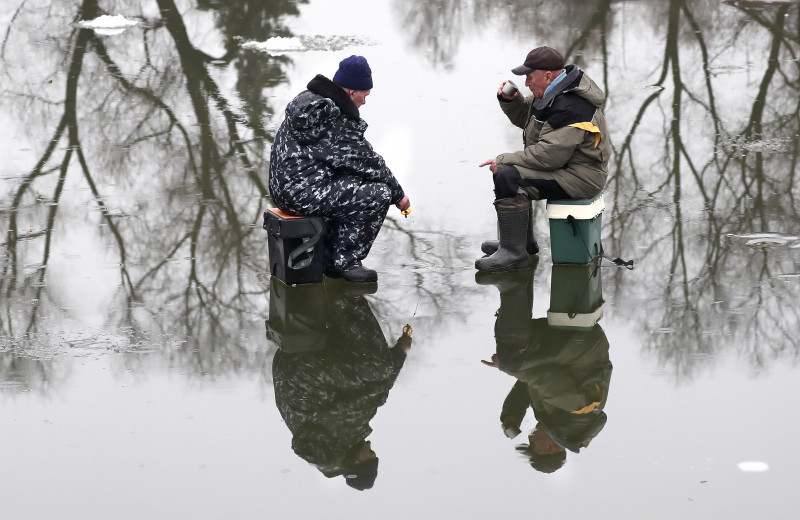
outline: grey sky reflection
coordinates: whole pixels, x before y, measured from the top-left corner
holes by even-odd
[[[794,477],[793,416],[773,412],[797,386],[797,258],[798,48],[798,4],[779,2],[392,2],[181,2],[157,1],[71,3],[30,0],[0,7],[5,29],[0,59],[3,168],[0,218],[6,231],[0,261],[0,422],[3,432],[0,484],[4,518],[136,518],[177,515],[200,519],[298,515],[334,517],[354,514],[398,518],[518,516],[696,518],[790,517],[792,494],[774,493]],[[388,398],[372,421],[372,441],[381,458],[380,477],[358,503],[340,482],[333,484],[291,450],[291,433],[274,406],[273,355],[264,332],[270,294],[261,213],[269,201],[263,189],[270,135],[286,104],[316,73],[332,74],[340,58],[351,52],[368,55],[377,84],[363,112],[372,142],[409,191],[414,211],[408,220],[392,213],[370,256],[382,283],[367,299],[385,338],[396,338],[406,322],[414,327],[414,346]],[[603,267],[603,327],[614,368],[605,426],[580,453],[552,475],[533,471],[498,427],[498,411],[514,379],[480,363],[494,352],[499,291],[476,283],[473,265],[480,241],[494,234],[490,182],[476,165],[488,156],[519,147],[520,135],[507,127],[493,97],[497,86],[531,47],[543,42],[563,49],[607,89],[616,156],[602,224],[605,250],[637,261],[634,271]],[[339,32],[377,42],[333,52],[319,49],[277,57],[240,48],[240,41]],[[536,229],[543,248],[533,280],[532,317],[546,317],[554,291],[547,222],[539,206]],[[142,23],[114,37],[82,33],[73,22],[100,11],[123,14]],[[529,416],[520,429],[534,429]]]

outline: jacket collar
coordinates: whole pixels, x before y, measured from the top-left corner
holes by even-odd
[[[359,120],[360,116],[359,110],[342,87],[334,83],[323,75],[317,74],[307,85],[307,89],[319,95],[330,99],[337,105],[344,115],[352,119]]]
[[[567,65],[565,68],[566,77],[561,82],[562,86],[546,94],[543,98],[535,100],[533,104],[534,109],[540,110],[548,106],[552,102],[554,98],[562,93],[574,88],[579,84],[582,72],[576,65]]]

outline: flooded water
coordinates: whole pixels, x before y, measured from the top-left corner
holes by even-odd
[[[3,2],[0,52],[3,246],[0,303],[0,498],[3,520],[187,518],[654,518],[789,518],[800,455],[793,447],[800,422],[791,409],[799,378],[800,209],[797,176],[800,153],[800,15],[796,2],[398,0],[282,1],[164,0],[55,2]],[[317,73],[331,77],[341,59],[355,53],[368,58],[376,85],[360,113],[370,125],[367,136],[401,182],[413,205],[408,219],[393,207],[366,263],[380,274],[377,292],[361,295],[336,283],[287,289],[271,279],[262,213],[271,203],[266,189],[269,145],[287,104]],[[494,92],[531,48],[541,44],[558,48],[605,89],[614,152],[602,216],[602,243],[609,256],[635,261],[632,271],[605,261],[583,267],[555,264],[545,203],[536,204],[536,233],[542,249],[534,270],[509,277],[475,277],[480,242],[495,233],[491,178],[481,161],[521,147],[521,136],[498,108]],[[344,462],[365,439],[378,460],[355,469]],[[516,417],[520,431],[502,429],[500,415]]]

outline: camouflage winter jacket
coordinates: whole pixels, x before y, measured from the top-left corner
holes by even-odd
[[[507,101],[498,96],[501,108],[514,125],[523,129],[524,150],[499,155],[496,159],[498,168],[508,165],[517,166],[523,177],[542,177],[539,172],[549,172],[571,198],[589,198],[601,192],[607,179],[611,145],[602,108],[605,102],[605,94],[586,74],[575,65],[568,65],[565,69],[566,77],[561,81],[563,86],[547,93],[542,99],[516,97],[513,101]]]
[[[307,86],[308,90],[302,92],[291,101],[286,109],[286,116],[277,133],[271,150],[269,183],[271,194],[278,205],[282,207],[282,201],[292,200],[294,206],[310,204],[324,193],[327,185],[336,175],[350,175],[369,181],[384,183],[391,189],[391,203],[396,204],[405,196],[403,190],[385,163],[384,159],[374,151],[364,135],[368,125],[360,117],[358,109],[343,89],[322,75],[317,75]]]

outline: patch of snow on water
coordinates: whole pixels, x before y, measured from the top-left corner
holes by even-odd
[[[89,356],[106,353],[127,353],[146,354],[171,350],[181,347],[186,342],[182,338],[178,339],[167,336],[150,337],[150,335],[143,335],[134,337],[133,330],[122,330],[118,332],[110,333],[98,331],[84,331],[32,332],[9,337],[0,337],[0,352],[11,351],[21,356],[32,359],[45,360],[53,359],[68,354],[76,357]]]
[[[247,49],[270,53],[270,54],[290,52],[295,51],[302,51],[307,50],[299,38],[291,37],[274,37],[269,39],[265,42],[246,42],[241,45],[242,49]]]
[[[354,35],[303,35],[295,37],[273,37],[264,42],[250,41],[242,43],[241,48],[267,53],[273,56],[278,56],[293,52],[318,51],[338,51],[350,47],[375,45],[375,42],[368,38]]]
[[[744,472],[763,472],[768,471],[769,467],[768,463],[757,461],[745,461],[738,463],[738,469]]]
[[[79,27],[87,29],[93,29],[96,33],[104,35],[114,35],[119,34],[128,28],[138,25],[138,21],[128,19],[121,15],[103,15],[93,20],[77,22]]]
[[[745,245],[750,246],[760,246],[773,244],[778,245],[786,245],[792,242],[800,240],[800,237],[793,235],[788,235],[777,233],[753,233],[749,234],[729,234],[728,237],[746,240]],[[798,247],[798,244],[794,244],[789,247]]]
[[[739,137],[727,138],[720,139],[721,152],[727,152],[737,154],[743,154],[746,152],[771,153],[783,153],[788,151],[791,143],[794,141],[794,137],[781,137],[754,139]]]

